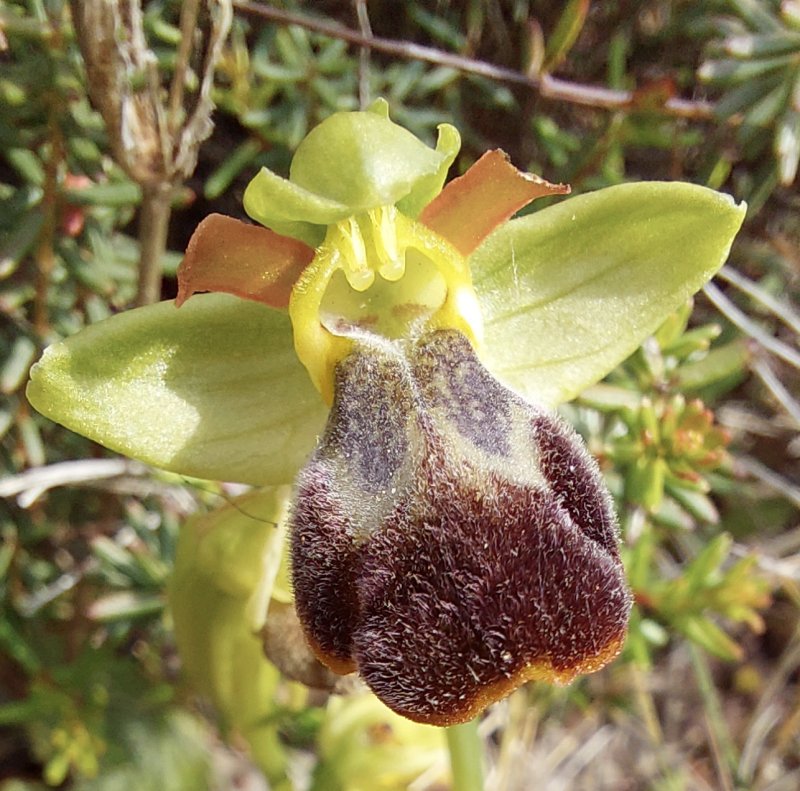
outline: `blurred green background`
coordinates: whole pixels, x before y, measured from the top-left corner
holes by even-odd
[[[175,179],[165,249],[158,251],[162,299],[175,296],[175,268],[196,223],[212,210],[242,217],[241,191],[261,164],[285,173],[293,150],[311,127],[330,114],[383,95],[394,119],[430,143],[440,121],[456,124],[465,142],[454,169],[462,173],[486,148],[503,147],[517,166],[572,185],[574,194],[634,179],[686,180],[722,190],[749,202],[748,218],[722,274],[611,375],[563,410],[600,460],[620,511],[628,572],[636,599],[629,640],[619,661],[563,690],[531,684],[488,712],[480,724],[488,789],[754,789],[792,791],[800,786],[800,437],[800,317],[796,303],[800,288],[800,3],[795,0],[620,0],[616,2],[513,0],[321,2],[234,3],[234,20],[214,74],[214,127],[188,177]],[[121,459],[35,414],[23,396],[28,371],[46,344],[132,305],[137,293],[143,185],[115,160],[113,143],[92,101],[67,2],[0,2],[0,492],[0,790],[58,787],[81,789],[446,789],[450,781],[443,736],[404,726],[366,698],[328,698],[279,680],[270,721],[273,759],[264,779],[235,735],[225,744],[208,706],[184,683],[164,602],[179,525],[190,514],[217,506],[239,491],[217,483],[195,484]],[[179,59],[181,2],[149,2],[143,6],[143,29],[158,78],[167,86]],[[318,22],[375,38],[370,52],[345,33],[322,34]],[[190,69],[185,92],[191,100],[201,81]],[[284,11],[315,23],[288,24]]]

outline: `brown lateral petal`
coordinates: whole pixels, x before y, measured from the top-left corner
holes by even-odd
[[[504,152],[498,149],[487,152],[462,176],[448,183],[442,191],[421,213],[420,220],[449,241],[465,256],[470,254],[491,231],[533,200],[548,195],[569,194],[570,185],[552,184],[536,175],[523,172],[513,166]]]
[[[189,242],[185,256],[178,269],[178,293],[175,304],[179,306],[195,293],[203,291],[224,292],[279,308],[287,308],[292,287],[300,274],[314,256],[314,250],[300,241],[280,235],[264,227],[249,224],[221,214],[212,214],[201,220]]]
[[[556,417],[522,400],[491,377],[479,362],[467,340],[454,330],[429,333],[411,347],[361,344],[337,366],[335,398],[324,437],[299,477],[292,517],[293,580],[299,617],[314,652],[335,672],[348,672],[355,667],[376,695],[398,713],[417,721],[443,726],[467,720],[529,679],[568,683],[578,674],[597,670],[618,654],[624,640],[631,601],[619,556],[616,519],[598,469],[575,432]]]

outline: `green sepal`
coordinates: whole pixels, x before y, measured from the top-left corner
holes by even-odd
[[[437,127],[438,131],[436,150],[442,156],[436,171],[426,176],[421,177],[407,196],[398,201],[398,209],[411,218],[417,218],[423,209],[441,192],[449,170],[460,149],[461,141],[459,131],[450,124],[441,124]]]
[[[646,182],[620,185],[570,199],[528,216],[511,221],[494,232],[475,252],[470,261],[485,322],[485,335],[481,355],[489,369],[501,380],[534,401],[550,406],[568,400],[599,380],[636,349],[649,334],[720,269],[745,215],[745,204],[736,205],[730,197],[702,187],[684,183]]]
[[[278,233],[298,239],[314,247],[318,246],[324,236],[325,226],[336,222],[352,214],[350,207],[337,201],[329,199],[279,176],[263,166],[258,174],[248,184],[243,197],[243,205],[248,215],[258,222]]]
[[[378,207],[402,203],[402,210],[414,217],[441,189],[448,170],[460,147],[460,136],[453,126],[442,124],[439,128],[439,139],[436,149],[428,147],[411,133],[388,119],[380,105],[367,112],[342,112],[332,115],[312,130],[299,146],[292,161],[288,180],[263,168],[247,187],[244,197],[245,210],[254,219],[275,231],[317,246],[324,236],[324,226]]]
[[[33,368],[27,394],[32,405],[44,415],[116,451],[159,467],[190,476],[265,485],[290,483],[323,429],[327,410],[295,355],[289,317],[283,312],[226,294],[197,295],[179,309],[169,302],[125,312],[90,327],[48,348]]]

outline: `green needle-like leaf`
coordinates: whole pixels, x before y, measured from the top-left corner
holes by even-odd
[[[171,301],[127,312],[90,327],[75,336],[49,347],[32,372],[27,394],[33,406],[48,417],[116,451],[166,469],[198,477],[261,484],[289,483],[306,458],[323,426],[327,410],[294,353],[289,316],[259,304],[226,295],[198,295],[178,309]]]
[[[533,400],[550,406],[569,399],[605,376],[722,266],[745,213],[744,205],[736,205],[730,197],[689,183],[650,183],[624,184],[577,197],[506,224],[489,237],[471,256],[475,284],[486,324],[482,358],[495,376]]]

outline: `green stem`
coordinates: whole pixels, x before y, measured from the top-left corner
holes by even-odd
[[[478,735],[478,721],[476,719],[467,723],[446,727],[446,733],[450,757],[453,779],[452,791],[483,791],[482,745]]]

